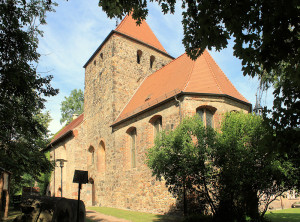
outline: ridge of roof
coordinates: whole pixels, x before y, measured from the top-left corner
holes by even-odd
[[[216,78],[216,76],[214,72],[212,70],[211,64],[209,63],[206,57],[208,55],[205,55],[210,53],[205,53],[206,51],[206,49],[203,53],[204,58],[206,62],[209,67],[210,71],[214,78],[214,80],[221,94],[224,92],[222,91],[220,86]]]
[[[184,91],[189,83],[190,81],[191,76],[194,69],[195,65],[196,62],[194,60],[193,66],[190,72],[186,82],[184,85],[185,85],[182,91]],[[186,54],[185,52],[184,54]]]
[[[209,53],[208,52],[208,56],[217,67],[219,70],[223,75],[228,82],[232,84],[233,87],[239,94],[243,99],[245,102],[249,103],[249,102],[236,88],[231,82],[228,78],[227,76],[219,66]]]
[[[153,32],[150,27],[144,19],[138,26],[135,22],[137,21],[132,18],[131,14],[127,14],[120,24],[116,27],[115,31],[117,31],[126,35],[130,36],[147,44],[154,47],[163,52],[167,53],[167,52],[162,45]]]

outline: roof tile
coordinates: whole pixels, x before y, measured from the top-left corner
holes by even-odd
[[[67,125],[56,135],[55,136],[51,141],[50,144],[51,144],[57,140],[65,134],[71,130],[72,130],[78,126],[83,120],[84,119],[84,115],[83,113],[80,115],[75,119]]]
[[[227,95],[235,98],[247,103],[249,103],[236,89],[219,67],[210,55],[206,49],[201,56],[194,61],[189,58],[186,53],[182,55],[154,73],[146,77],[136,92],[115,121],[114,124],[150,107],[181,92],[199,93],[222,94]]]
[[[158,49],[163,52],[167,53],[166,51],[157,38],[152,31],[148,24],[144,21],[139,25],[137,25],[135,20],[133,19],[131,15],[126,15],[126,16],[118,26],[118,27],[114,30],[129,36],[145,43]]]

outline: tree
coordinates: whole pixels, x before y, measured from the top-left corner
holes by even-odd
[[[84,95],[81,89],[77,90],[78,89],[73,89],[75,90],[72,90],[70,95],[69,97],[65,97],[65,99],[61,104],[61,115],[60,123],[67,122],[67,124],[72,121],[73,115],[74,114],[79,114],[83,113],[84,99]]]
[[[192,0],[188,1],[184,0],[181,5],[184,9],[182,22],[184,30],[183,44],[187,53],[192,59],[196,59],[206,48],[210,49],[214,46],[217,51],[227,47],[229,38],[234,38],[234,55],[238,58],[242,60],[242,68],[244,75],[255,76],[262,80],[262,84],[270,84],[275,87],[274,98],[275,96],[273,117],[268,118],[273,126],[285,130],[277,132],[276,141],[280,140],[280,144],[284,144],[286,137],[281,133],[290,132],[284,128],[290,125],[291,132],[296,138],[300,138],[299,132],[294,129],[300,127],[300,121],[299,117],[300,109],[300,91],[299,87],[300,83],[300,66],[299,61],[300,43],[299,20],[300,8],[297,0],[292,0],[288,2],[275,0],[248,0],[244,1],[224,0],[204,0],[198,1]],[[128,13],[132,13],[133,18],[139,23],[148,15],[147,1],[139,1],[99,0],[99,5],[107,14],[110,18],[115,17],[121,17]],[[176,0],[152,0],[159,4],[162,9],[163,13],[174,13],[175,9]],[[265,73],[269,74],[273,77],[268,79],[266,83]],[[299,140],[295,140],[293,147],[299,143]],[[281,108],[286,106],[286,110]],[[283,147],[289,147],[288,144]]]
[[[49,172],[52,168],[51,164],[40,151],[47,142],[47,123],[50,117],[49,113],[43,114],[41,112],[44,108],[45,98],[57,94],[58,90],[52,88],[50,84],[52,76],[47,76],[43,77],[37,72],[36,67],[40,56],[37,52],[38,42],[38,37],[43,33],[37,28],[41,24],[45,24],[45,14],[49,11],[53,11],[52,4],[46,0],[31,0],[27,1],[17,0],[4,0],[0,2],[0,71],[0,165],[13,173],[12,175],[15,183],[20,183],[25,172],[36,179],[44,172]]]
[[[202,204],[206,205],[202,213],[209,210],[213,213],[215,221],[245,221],[248,216],[254,221],[261,221],[270,203],[275,200],[272,196],[278,197],[284,192],[293,188],[299,179],[297,175],[297,166],[290,160],[291,156],[276,152],[276,150],[269,149],[268,145],[273,135],[270,135],[269,125],[265,125],[261,117],[252,114],[236,113],[225,113],[221,126],[220,133],[215,133],[211,127],[205,128],[198,116],[185,119],[174,131],[164,132],[156,138],[154,147],[150,148],[147,155],[147,163],[153,174],[159,179],[164,178],[169,189],[176,197],[187,196],[191,194],[201,198]],[[262,213],[258,212],[260,205],[264,207]],[[185,205],[185,215],[187,210]]]
[[[210,204],[212,212],[215,212],[215,207],[212,195],[214,190],[211,190],[211,186],[215,171],[215,169],[211,166],[212,160],[211,152],[213,148],[215,140],[215,134],[213,128],[205,128],[199,117],[196,116],[192,118],[187,118],[173,131],[163,132],[158,136],[156,137],[154,147],[150,148],[147,155],[147,164],[152,171],[153,176],[160,180],[164,179],[169,190],[175,197],[182,197],[184,205],[184,215],[187,215],[187,193],[201,193],[205,201]]]
[[[274,199],[272,196],[278,197],[285,191],[292,189],[297,182],[296,168],[289,156],[284,155],[269,148],[270,139],[273,139],[268,126],[264,125],[262,117],[253,114],[235,113],[227,113],[222,121],[221,132],[218,136],[218,144],[214,154],[215,160],[215,165],[219,170],[219,198],[220,202],[218,207],[219,213],[224,220],[229,221],[237,220],[242,222],[248,216],[255,221],[259,221],[264,215],[269,205]],[[263,203],[264,209],[260,216],[259,207]]]

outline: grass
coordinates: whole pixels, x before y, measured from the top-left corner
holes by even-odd
[[[104,207],[90,207],[86,210],[91,210],[107,215],[113,216],[119,218],[125,219],[134,222],[154,222],[152,221],[161,222],[167,222],[180,221],[180,218],[172,216],[161,215],[157,214],[146,213],[133,211],[123,210],[114,208]],[[93,220],[89,219],[91,220],[87,220],[87,222],[92,222]]]
[[[266,217],[272,221],[273,222],[299,222],[300,220],[300,208],[290,208],[292,209],[288,209],[280,210],[270,211],[266,213]]]

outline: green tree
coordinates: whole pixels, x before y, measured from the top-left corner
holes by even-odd
[[[252,220],[257,221],[261,220],[269,205],[274,199],[271,198],[272,195],[279,196],[285,191],[293,188],[298,179],[295,173],[295,167],[289,157],[269,148],[270,139],[272,139],[272,133],[264,123],[262,118],[253,114],[235,113],[227,113],[222,121],[221,132],[218,137],[218,146],[214,153],[215,161],[215,165],[219,170],[219,200],[218,213],[220,217],[227,221],[235,221],[233,220],[244,221],[248,215]],[[264,204],[265,208],[261,214],[259,212],[259,205]]]
[[[47,76],[43,77],[37,72],[36,67],[40,56],[37,52],[38,42],[38,38],[42,33],[38,28],[40,24],[45,24],[45,16],[46,12],[53,11],[52,4],[46,0],[30,0],[26,1],[18,0],[2,0],[0,3],[0,61],[0,165],[13,173],[13,180],[16,184],[20,183],[25,172],[34,178],[38,178],[41,173],[50,171],[52,167],[51,163],[45,158],[44,154],[40,152],[46,142],[47,134],[47,124],[43,124],[49,120],[49,114],[42,115],[40,110],[44,110],[45,97],[56,95],[59,91],[52,88],[50,84],[52,76]]]
[[[67,124],[72,121],[73,115],[74,114],[79,114],[83,113],[84,105],[84,95],[82,90],[80,88],[79,90],[75,89],[73,90],[72,90],[70,95],[69,97],[65,97],[65,99],[61,104],[61,117],[60,122],[61,124],[65,122],[67,122]]]
[[[205,128],[198,116],[185,119],[174,131],[163,132],[156,138],[154,147],[150,148],[147,155],[147,163],[153,174],[159,179],[164,179],[170,191],[177,197],[184,199],[191,194],[199,198],[204,206],[201,213],[211,211],[216,221],[246,221],[248,216],[253,221],[261,221],[269,205],[273,201],[272,196],[279,196],[286,191],[293,188],[299,179],[297,175],[297,168],[291,159],[293,157],[268,148],[273,136],[269,126],[265,125],[261,117],[250,114],[232,112],[225,114],[221,126],[220,132],[216,134],[212,128]],[[264,209],[260,214],[259,209],[262,204]],[[187,213],[187,203],[183,211]]]
[[[212,166],[212,158],[211,154],[215,143],[215,131],[211,128],[206,129],[198,116],[191,118],[187,118],[173,131],[163,132],[156,138],[154,147],[150,148],[147,155],[147,164],[152,171],[153,176],[160,180],[163,178],[170,192],[176,197],[182,198],[184,205],[184,213],[186,216],[188,211],[187,204],[187,194],[197,193],[203,197],[204,201],[210,205],[212,211],[215,212],[215,203],[213,199],[213,195],[214,191],[211,188],[216,170]]]

